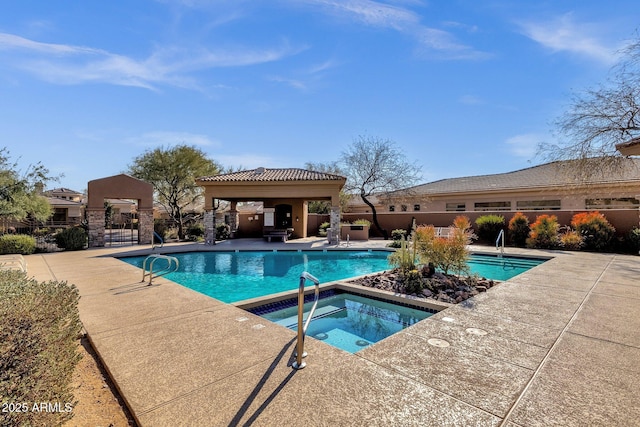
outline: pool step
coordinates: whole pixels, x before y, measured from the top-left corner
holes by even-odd
[[[538,265],[540,265],[542,260],[529,260],[509,257],[503,258],[497,258],[499,257],[491,258],[486,257],[480,258],[476,258],[472,256],[468,261],[472,264],[485,265],[489,265],[502,266],[510,268],[532,268]]]
[[[313,318],[314,319],[327,316],[332,314],[347,309],[343,307],[338,307],[331,305],[321,307],[317,307],[315,312]],[[273,322],[291,329],[297,327],[298,318],[297,314],[282,319],[276,320],[269,319]],[[309,311],[305,311],[305,315],[304,317],[305,321]]]

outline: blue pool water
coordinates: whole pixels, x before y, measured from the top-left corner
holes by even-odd
[[[307,270],[323,283],[391,269],[387,259],[390,252],[384,251],[246,251],[243,252],[194,252],[171,254],[179,259],[180,267],[178,271],[168,274],[167,278],[184,286],[225,302],[230,303],[280,292],[294,290],[298,287],[300,274]],[[509,257],[499,258],[495,256],[472,255],[470,262],[471,271],[483,277],[496,280],[506,280],[539,264],[545,260]],[[122,260],[141,268],[145,257],[129,257]]]
[[[180,266],[179,270],[164,276],[175,282],[214,298],[229,303],[295,289],[299,286],[300,273],[307,270],[323,283],[390,269],[387,259],[389,252],[383,251],[276,251],[242,251],[240,252],[195,252],[171,254],[179,259]],[[121,259],[141,268],[145,257],[131,257]]]
[[[506,256],[501,258],[497,256],[476,254],[470,256],[469,264],[471,272],[485,278],[502,281],[507,280],[545,262],[547,259],[529,258]]]
[[[307,330],[307,336],[320,340],[349,352],[354,353],[432,315],[432,313],[415,308],[398,305],[349,293],[332,293],[328,297],[320,299],[312,321]],[[297,305],[261,314],[262,317],[297,331]],[[305,321],[313,303],[306,303],[305,308]]]

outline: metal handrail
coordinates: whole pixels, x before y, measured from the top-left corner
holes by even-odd
[[[179,268],[179,262],[177,258],[171,256],[156,254],[148,255],[143,262],[143,276],[141,282],[144,282],[146,277],[149,276],[149,285],[151,285],[154,277],[159,277],[175,271]],[[154,272],[153,268],[155,263],[158,259],[163,259],[167,261],[167,265],[162,269],[158,270],[154,276]],[[148,269],[147,266],[148,261],[149,262]]]
[[[496,240],[496,250],[500,250],[501,253],[500,253],[499,257],[502,257],[504,254],[505,242],[504,233],[504,229],[501,229]],[[501,241],[501,246],[500,243],[500,239]]]
[[[162,248],[164,244],[164,240],[163,239],[158,233],[154,231],[153,233],[154,237],[158,239],[160,242],[159,248],[160,247]],[[156,249],[154,248],[158,246],[155,244],[155,240],[153,237],[152,240],[152,249]]]
[[[307,355],[304,351],[304,340],[306,335],[306,331],[313,317],[319,298],[319,280],[307,272],[301,273],[298,294],[298,333],[296,351],[296,361],[291,365],[295,369],[303,369],[307,364],[301,360]],[[315,291],[314,302],[305,323],[303,319],[304,307],[304,293],[305,283],[307,279],[315,283]]]

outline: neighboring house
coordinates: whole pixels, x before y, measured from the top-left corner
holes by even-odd
[[[76,225],[81,223],[84,219],[84,215],[86,204],[86,196],[82,193],[66,188],[55,188],[42,192],[43,196],[46,197],[53,210],[52,216],[46,221],[46,225],[52,226],[67,225]],[[105,202],[107,202],[112,206],[114,222],[119,223],[124,221],[122,218],[128,219],[137,213],[137,209],[136,202],[131,200],[115,199],[106,199]]]
[[[51,226],[73,224],[80,224],[84,216],[84,206],[83,202],[84,194],[67,188],[57,188],[43,192],[43,196],[46,197],[53,210],[53,214],[46,223]]]
[[[506,173],[445,179],[424,184],[391,194],[384,198],[374,198],[377,213],[382,214],[389,227],[406,228],[407,218],[395,221],[388,219],[394,215],[415,217],[418,222],[426,223],[430,220],[444,222],[436,225],[445,227],[454,215],[463,214],[469,216],[472,220],[483,214],[494,213],[503,215],[508,220],[517,210],[526,213],[532,221],[540,213],[556,214],[565,225],[572,214],[579,211],[594,210],[602,211],[618,229],[625,230],[638,224],[638,211],[640,207],[640,159],[628,159],[624,168],[615,174],[594,176],[584,181],[577,181],[571,173],[573,165],[572,161],[554,162]],[[371,210],[358,197],[350,205],[350,220]]]
[[[137,214],[137,202],[131,200],[121,199],[105,199],[105,202],[108,202],[112,209],[112,219],[114,223],[130,222],[131,218]]]

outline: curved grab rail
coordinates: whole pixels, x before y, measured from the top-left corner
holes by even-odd
[[[304,351],[304,340],[306,335],[306,331],[313,317],[319,298],[319,280],[312,275],[305,271],[306,272],[301,273],[298,294],[298,334],[296,350],[296,361],[291,365],[295,369],[303,369],[307,364],[301,360],[307,355]],[[305,323],[303,318],[304,310],[304,291],[306,280],[311,280],[315,286],[314,302]]]
[[[143,262],[143,276],[141,282],[144,282],[146,277],[149,276],[149,285],[151,285],[154,277],[160,277],[169,273],[176,271],[179,267],[179,262],[177,258],[171,256],[156,254],[148,255]],[[167,265],[163,268],[156,271],[154,276],[154,264],[158,259],[162,259],[167,261]]]
[[[164,244],[164,241],[162,237],[155,231],[154,230],[153,234],[155,238],[152,238],[152,249],[155,249],[157,246],[155,242],[155,239],[158,239],[160,243],[159,247],[161,247],[162,248]]]
[[[499,257],[502,257],[504,254],[505,242],[504,233],[504,229],[501,229],[496,240],[496,250],[500,250],[500,254]]]

